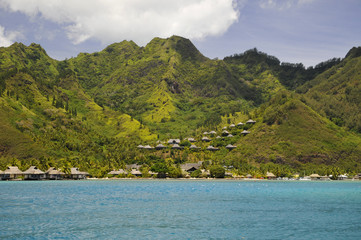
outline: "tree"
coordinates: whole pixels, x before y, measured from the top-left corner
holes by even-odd
[[[155,163],[151,168],[151,171],[158,173],[158,178],[165,178],[168,171],[167,164],[166,166],[165,162],[157,162],[159,163]]]
[[[222,166],[216,165],[209,168],[211,177],[218,178],[224,178],[225,176],[225,170]]]

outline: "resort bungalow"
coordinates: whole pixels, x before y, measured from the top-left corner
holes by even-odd
[[[78,171],[80,170],[77,168],[71,168],[70,178],[75,180],[82,179],[86,179],[86,178],[89,174],[90,173]]]
[[[139,170],[133,169],[132,170],[130,173],[131,174],[134,176],[139,177],[143,176],[142,175],[142,174]]]
[[[228,128],[226,126],[222,128],[222,130],[226,130]]]
[[[208,133],[212,135],[217,134],[217,132],[216,131],[212,131]]]
[[[167,147],[162,144],[158,144],[155,148],[157,150],[161,150],[166,148]]]
[[[187,138],[185,139],[192,143],[197,141],[193,138]]]
[[[245,123],[250,124],[255,124],[257,122],[255,121],[251,119],[250,119]]]
[[[52,180],[59,180],[63,179],[64,175],[66,174],[62,172],[53,167],[50,167],[45,173],[47,179]]]
[[[143,149],[148,150],[152,150],[155,148],[150,146],[151,145],[147,145],[143,147]]]
[[[237,147],[231,144],[228,144],[226,147],[226,149],[231,150],[236,148]]]
[[[201,148],[196,146],[197,145],[191,145],[189,149],[194,150],[198,150]]]
[[[219,149],[220,148],[216,148],[211,145],[207,147],[206,150],[213,151],[218,151]]]
[[[216,139],[222,139],[222,137],[221,136],[217,136]]]
[[[208,135],[209,133],[208,132],[204,132],[203,135]]]
[[[31,167],[24,172],[23,171],[24,176],[24,180],[40,180],[45,179],[46,176],[44,172],[39,169],[35,166],[31,166]]]
[[[235,124],[232,124],[228,127],[233,128],[235,127]]]
[[[309,176],[311,179],[312,180],[318,180],[322,177],[320,175],[316,174],[312,174]]]
[[[142,145],[138,145],[137,148],[139,149],[143,149],[145,147]]]
[[[236,125],[239,127],[243,126],[245,124],[241,122],[240,122]]]
[[[226,136],[229,138],[234,137],[232,134],[230,134]]]
[[[182,147],[177,144],[174,144],[172,147],[172,149],[182,149]]]
[[[206,142],[210,142],[212,140],[207,137],[203,137],[202,140],[202,141]]]
[[[241,134],[246,135],[250,133],[250,131],[244,130],[241,132]]]
[[[10,166],[4,171],[2,179],[5,180],[10,180],[17,179],[22,176],[23,176],[23,172],[19,170],[17,166]]]
[[[266,174],[266,178],[269,179],[276,179],[276,176],[271,172],[267,172]]]
[[[227,130],[223,130],[225,131],[222,131],[222,135],[225,136],[229,135],[229,132]]]
[[[200,162],[198,163],[189,163],[181,164],[180,166],[181,170],[182,170],[188,173],[192,173],[192,172],[201,168],[201,164]]]
[[[168,142],[168,144],[180,144],[181,140],[180,142],[180,139],[169,139]]]
[[[108,173],[108,175],[114,175],[127,174],[127,172],[122,169],[118,169],[120,170],[113,170]]]

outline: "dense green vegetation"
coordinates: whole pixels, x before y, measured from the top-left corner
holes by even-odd
[[[119,169],[130,163],[143,164],[144,169],[158,172],[162,176],[181,177],[179,163],[202,161],[213,176],[224,177],[224,166],[240,175],[264,176],[268,170],[279,176],[290,176],[293,172],[305,173],[360,172],[361,141],[360,90],[361,59],[360,48],[353,48],[343,60],[333,59],[306,69],[302,64],[281,63],[278,59],[254,49],[219,60],[211,60],[203,56],[188,39],[175,36],[168,39],[155,38],[146,47],[139,47],[133,42],[114,43],[98,53],[80,53],[77,57],[61,61],[52,60],[39,45],[32,44],[28,47],[18,42],[7,48],[0,48],[0,170],[9,165],[17,165],[23,170],[34,164],[45,170],[51,166],[67,169],[74,166],[88,171],[94,176],[103,176],[112,169]],[[183,150],[170,149],[146,151],[136,148],[139,144],[156,146],[157,141],[165,141],[170,138],[182,139]],[[222,127],[246,121],[250,118],[257,120],[256,124],[226,129],[235,137],[215,140],[216,135],[222,135]],[[217,130],[210,143],[200,142],[203,132]],[[195,137],[200,150],[192,151],[186,137]],[[205,150],[210,144],[221,149],[213,152]],[[237,145],[236,149],[230,151],[224,148],[229,144]],[[245,136],[240,133],[248,129],[251,133]],[[193,175],[198,178],[202,173],[196,170]]]

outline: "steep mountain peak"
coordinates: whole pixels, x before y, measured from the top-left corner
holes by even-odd
[[[203,61],[207,60],[207,58],[203,56],[190,40],[179,36],[174,36],[165,39],[157,37],[153,39],[147,44],[145,48],[146,52],[158,52],[156,53],[164,52],[167,54],[171,54],[172,50],[179,54],[181,56],[182,60],[199,61]]]

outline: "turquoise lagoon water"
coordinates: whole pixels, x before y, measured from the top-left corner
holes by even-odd
[[[0,182],[0,238],[5,239],[361,239],[361,182],[289,182],[267,181],[258,182],[236,181],[214,181],[200,180],[194,181],[142,180],[87,181]]]

